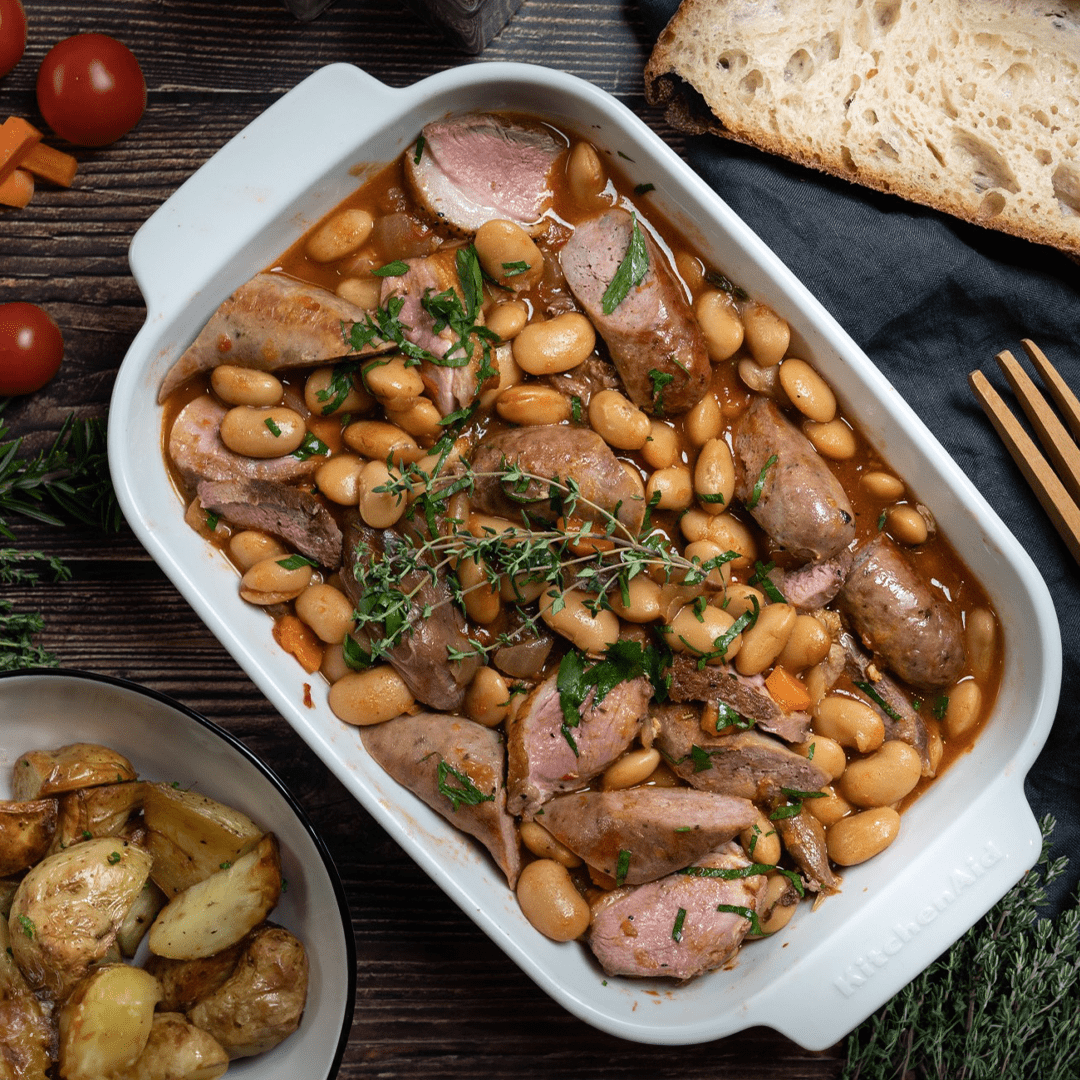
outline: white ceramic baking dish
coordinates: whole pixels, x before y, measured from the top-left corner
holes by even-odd
[[[1040,849],[1039,830],[1023,795],[1023,780],[1052,724],[1060,687],[1060,637],[1048,590],[1023,550],[901,397],[821,306],[752,232],[647,126],[607,93],[564,73],[533,66],[490,63],[449,70],[406,89],[390,89],[350,65],[326,66],[288,93],[214,156],[156,212],[133,239],[129,260],[148,307],[147,319],[120,368],[110,411],[109,450],[115,484],[126,517],[145,547],[272,703],[375,818],[516,963],[567,1009],[602,1030],[647,1043],[696,1044],[755,1025],[769,1025],[810,1049],[836,1042],[948,947],[1034,864]],[[155,396],[164,373],[228,293],[262,268],[355,187],[369,165],[385,163],[403,150],[428,120],[477,108],[525,111],[566,122],[621,159],[632,181],[655,184],[654,201],[736,281],[789,318],[797,346],[836,388],[846,410],[933,511],[965,561],[986,584],[1004,628],[1008,658],[996,712],[975,748],[905,814],[900,837],[883,856],[845,873],[843,891],[814,912],[805,904],[782,934],[744,948],[735,965],[684,986],[604,977],[583,945],[551,943],[530,927],[487,855],[385,775],[364,753],[356,731],[333,718],[317,685],[307,706],[305,686],[314,680],[274,644],[265,614],[239,600],[235,570],[188,528],[160,455],[162,415]]]

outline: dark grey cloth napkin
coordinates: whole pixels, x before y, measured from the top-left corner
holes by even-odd
[[[689,140],[688,162],[783,260],[879,367],[972,480],[1033,559],[1051,591],[1062,631],[1064,660],[1060,707],[1048,742],[1026,780],[1026,793],[1037,818],[1051,812],[1058,822],[1053,837],[1053,853],[1070,857],[1069,871],[1050,895],[1054,911],[1062,908],[1080,877],[1080,571],[969,391],[967,373],[981,367],[1010,403],[1011,395],[992,358],[1004,348],[1021,358],[1020,338],[1034,339],[1077,393],[1080,389],[1080,266],[1050,249],[968,224],[892,196],[878,194],[717,137],[703,136]],[[678,7],[677,0],[638,0],[654,40]]]

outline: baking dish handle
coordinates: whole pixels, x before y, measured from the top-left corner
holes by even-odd
[[[276,216],[296,205],[313,176],[324,175],[346,162],[346,169],[361,163],[348,161],[355,135],[367,115],[373,128],[397,92],[351,64],[337,63],[319,69],[263,112],[200,167],[139,229],[129,247],[129,264],[148,308],[148,320],[191,302],[200,290],[217,292],[231,269],[223,266],[208,282],[207,270],[222,263],[222,252],[243,253],[260,265],[276,256],[281,237],[260,238],[260,234]],[[324,137],[327,130],[349,131],[350,139],[339,142]],[[356,185],[354,176],[338,197]],[[224,286],[226,293],[241,282],[235,280]],[[261,251],[261,243],[269,243],[274,250]],[[319,124],[310,123],[317,112]]]

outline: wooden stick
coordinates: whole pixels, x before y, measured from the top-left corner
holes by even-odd
[[[989,419],[1039,500],[1075,560],[1080,564],[1080,509],[1073,501],[1038,449],[980,370],[969,374],[969,384]]]
[[[1037,434],[1060,479],[1074,500],[1080,502],[1080,451],[1061,422],[1013,355],[1006,350],[998,354],[996,359]]]
[[[1080,443],[1080,402],[1039,348],[1029,339],[1022,339],[1021,344],[1047,386],[1051,396],[1064,416],[1074,438]]]

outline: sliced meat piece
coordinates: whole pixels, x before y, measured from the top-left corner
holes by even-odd
[[[769,577],[788,603],[802,612],[811,612],[825,607],[838,593],[851,569],[854,559],[853,553],[846,548],[837,555],[821,563],[810,563],[793,570],[774,569],[769,573]]]
[[[832,870],[828,859],[825,830],[821,823],[803,807],[795,815],[770,817],[779,834],[785,850],[796,863],[802,872],[807,888],[811,891],[829,894],[838,892],[841,880]],[[779,785],[769,784],[764,791],[765,802],[773,812],[789,803],[787,796],[781,791]]]
[[[551,207],[552,195],[549,173],[564,148],[545,127],[526,126],[495,115],[471,114],[430,123],[421,130],[422,145],[413,144],[404,154],[406,180],[418,201],[436,218],[461,234],[473,234],[483,224],[491,219],[513,220],[533,236],[544,229],[543,215]]]
[[[544,804],[543,827],[591,866],[629,885],[651,882],[689,865],[730,840],[756,820],[757,810],[748,800],[684,788],[668,789],[646,787],[619,791],[587,792],[561,796]]]
[[[863,684],[862,691],[873,708],[883,720],[886,740],[899,740],[909,744],[919,753],[923,776],[934,776],[934,770],[930,759],[928,733],[923,719],[914,708],[907,696],[894,681],[878,670],[872,660],[858,645],[849,633],[841,632],[839,646],[843,650],[844,669],[853,682]]]
[[[586,408],[593,394],[606,389],[624,390],[623,384],[617,370],[612,363],[597,356],[593,355],[574,368],[566,372],[549,376],[546,381],[554,388],[568,397],[577,397]]]
[[[394,298],[402,301],[397,317],[405,339],[431,356],[420,360],[419,372],[429,395],[443,417],[470,404],[479,393],[483,343],[472,336],[467,343],[442,319],[437,319],[422,303],[429,297],[452,291],[461,299],[461,283],[456,261],[456,249],[438,252],[425,258],[404,260],[409,268],[405,274],[384,278],[381,294],[381,304],[384,309]],[[483,315],[477,312],[477,319],[482,325]]]
[[[227,448],[220,438],[220,426],[227,410],[206,395],[192,399],[177,415],[169,435],[168,456],[185,481],[193,485],[205,480],[249,479],[286,482],[309,476],[327,459],[316,455],[303,460],[292,454],[274,458],[258,459],[238,454]]]
[[[732,430],[736,478],[735,493],[775,544],[803,560],[821,562],[836,556],[855,539],[855,513],[842,485],[806,437],[766,398],[756,398],[737,420]]]
[[[530,819],[552,795],[577,790],[619,757],[638,734],[647,715],[652,688],[646,679],[640,678],[618,684],[610,690],[598,704],[593,705],[594,691],[590,692],[580,708],[581,723],[570,732],[578,754],[563,731],[564,722],[557,682],[557,674],[553,674],[532,692],[507,726],[509,808],[511,813]]]
[[[789,742],[801,742],[805,737],[811,719],[808,713],[800,711],[786,712],[771,696],[762,675],[746,676],[741,674],[730,664],[705,666],[699,669],[696,660],[687,656],[675,656],[670,667],[671,683],[668,692],[669,699],[677,703],[693,701],[713,703],[719,700],[734,709],[741,716],[752,720],[763,729],[779,736]]]
[[[608,315],[603,312],[603,297],[629,249],[634,221],[628,212],[619,207],[579,225],[560,253],[560,262],[569,286],[603,338],[632,402],[656,416],[675,415],[691,408],[704,396],[713,372],[702,335],[681,285],[667,266],[663,255],[644,229],[642,233],[648,255],[648,269],[644,277]]]
[[[776,738],[752,730],[719,736],[706,734],[700,726],[700,710],[688,705],[668,705],[655,708],[654,717],[660,722],[655,743],[675,773],[695,788],[756,800],[769,783],[796,790],[813,791],[821,789],[829,780],[828,775],[817,765],[789,749]]]
[[[506,483],[502,478],[509,466],[516,466],[523,472],[550,480],[573,481],[578,487],[580,498],[573,510],[573,516],[584,520],[605,523],[605,515],[613,515],[635,535],[642,524],[645,508],[640,493],[603,439],[590,429],[558,425],[532,425],[487,436],[476,447],[471,460],[475,483],[472,506],[480,511],[519,519],[524,513],[534,520],[554,521],[564,513],[560,504],[553,505],[550,484],[536,479],[520,485]]]
[[[361,740],[368,753],[391,776],[461,830],[473,836],[485,845],[514,888],[521,866],[520,844],[514,821],[506,810],[506,792],[503,785],[504,749],[500,733],[463,718],[431,713],[420,713],[361,728]]]
[[[351,353],[343,325],[365,320],[367,312],[321,287],[298,281],[281,273],[262,272],[236,290],[220,306],[195,340],[168,371],[157,396],[162,403],[170,393],[196,374],[226,363],[266,371],[323,364]],[[361,350],[361,355],[371,355],[393,349],[393,343],[378,343]]]
[[[222,516],[232,525],[261,530],[284,540],[297,551],[331,570],[336,570],[341,564],[343,536],[334,518],[318,499],[307,492],[275,482],[259,480],[227,480],[223,481],[204,481],[198,485],[198,497],[203,507]]]
[[[725,878],[676,873],[650,884],[620,888],[605,895],[593,905],[588,942],[607,975],[672,978],[686,980],[724,965],[734,957],[752,924],[744,915],[725,909],[732,908],[756,913],[768,880],[762,875]],[[731,842],[695,864],[703,870],[740,871],[751,865],[738,845]]]
[[[411,547],[401,535],[393,530],[376,531],[365,526],[356,515],[347,520],[344,531],[344,555],[341,574],[343,588],[351,601],[359,607],[364,597],[364,590],[355,575],[355,567],[369,565],[373,559],[397,559],[401,566],[397,586],[403,594],[418,588],[409,609],[408,626],[398,644],[388,651],[386,659],[397,671],[418,700],[435,709],[453,710],[461,706],[468,685],[480,665],[479,657],[473,653],[467,636],[464,617],[454,601],[443,574],[433,577],[427,570],[417,568]],[[353,635],[366,652],[371,648],[370,631],[360,628]],[[450,661],[451,651],[468,654],[465,659]]]
[[[958,613],[935,594],[896,545],[882,532],[856,553],[854,566],[837,598],[838,607],[865,646],[895,675],[916,688],[933,691],[949,686],[960,676],[965,663],[963,629]]]

